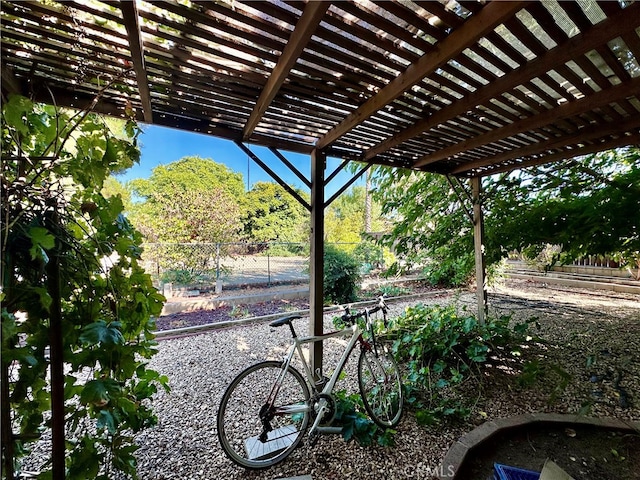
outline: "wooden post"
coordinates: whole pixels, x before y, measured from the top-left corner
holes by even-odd
[[[53,480],[63,480],[65,476],[65,456],[66,450],[65,441],[64,375],[62,310],[61,301],[60,254],[59,250],[60,246],[58,242],[50,254],[50,259],[46,266],[47,280],[47,291],[51,298],[49,322],[50,357],[51,385],[51,410],[52,476]],[[53,210],[47,217],[47,223],[50,230],[54,232],[59,229],[57,212]]]
[[[324,253],[324,172],[326,164],[326,156],[322,151],[314,150],[311,156],[311,239],[310,260],[310,335],[319,335],[323,334],[323,283],[324,267],[323,263]],[[322,365],[323,351],[321,342],[312,342],[310,346],[310,362],[313,373],[322,376]]]
[[[10,479],[14,479],[14,464],[15,458],[14,437],[11,422],[10,390],[9,385],[9,372],[8,374],[9,364],[3,360],[0,364],[2,369],[0,373],[0,395],[1,400],[0,407],[0,421],[2,444],[2,456],[3,464],[1,468],[4,478]]]
[[[471,180],[472,186],[473,208],[474,230],[474,241],[476,280],[477,287],[476,292],[478,307],[478,320],[481,325],[485,324],[487,312],[487,293],[486,274],[484,250],[484,227],[481,196],[482,190],[481,177],[473,177]]]

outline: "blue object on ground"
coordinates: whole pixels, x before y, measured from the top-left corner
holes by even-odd
[[[539,480],[541,473],[510,466],[494,463],[494,480]]]

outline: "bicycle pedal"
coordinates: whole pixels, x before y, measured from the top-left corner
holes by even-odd
[[[309,435],[309,445],[310,447],[314,447],[316,445],[319,438],[319,433],[315,432]]]

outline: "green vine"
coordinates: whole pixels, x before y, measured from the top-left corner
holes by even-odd
[[[155,351],[153,316],[160,314],[164,300],[140,265],[141,237],[122,214],[123,206],[120,197],[105,198],[101,193],[104,180],[111,173],[127,168],[140,159],[136,141],[140,131],[133,121],[111,121],[89,112],[72,113],[32,102],[24,97],[12,96],[2,104],[2,240],[2,425],[3,478],[11,478],[21,471],[21,458],[29,453],[29,447],[62,420],[64,428],[63,445],[53,432],[51,459],[41,467],[40,479],[62,474],[69,479],[109,479],[117,470],[129,478],[137,478],[133,434],[157,422],[149,401],[159,386],[168,390],[167,378],[146,366]],[[55,391],[61,391],[63,419],[56,414]],[[62,473],[54,452],[63,453]],[[56,364],[56,354],[60,353],[60,365]],[[54,374],[60,368],[60,378]]]
[[[420,304],[409,308],[399,317],[393,320],[387,335],[393,342],[393,351],[399,364],[405,367],[404,379],[405,403],[415,411],[418,423],[430,425],[451,419],[465,419],[471,412],[474,399],[470,392],[482,392],[483,367],[491,363],[504,362],[519,358],[521,347],[531,338],[527,335],[531,322],[523,322],[511,327],[511,316],[489,318],[483,326],[474,316],[465,312],[459,313],[454,306],[427,306]]]
[[[346,390],[335,391],[336,409],[336,416],[334,420],[334,424],[342,427],[342,433],[343,439],[347,442],[355,440],[360,446],[369,446],[375,444],[383,446],[394,446],[396,431],[390,428],[384,429],[375,424],[367,415],[364,408],[360,394],[356,393],[349,394]]]

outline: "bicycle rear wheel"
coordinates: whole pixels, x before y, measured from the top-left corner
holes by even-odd
[[[366,411],[374,422],[384,428],[394,427],[398,424],[401,418],[403,407],[403,400],[401,378],[397,365],[392,355],[383,344],[370,345],[372,346],[362,348],[358,364],[358,380],[361,394]]]
[[[226,455],[237,464],[247,468],[256,469],[269,467],[285,459],[298,445],[308,425],[310,416],[309,405],[310,392],[302,374],[290,366],[286,372],[272,402],[268,405],[268,399],[282,371],[282,362],[268,361],[251,366],[239,374],[226,390],[222,398],[217,417],[217,427],[219,440]]]

